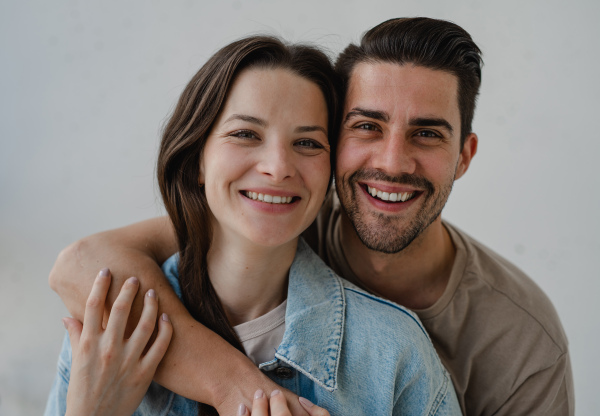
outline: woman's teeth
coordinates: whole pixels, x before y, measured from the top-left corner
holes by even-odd
[[[385,201],[398,202],[404,202],[412,198],[415,194],[415,192],[393,193],[384,192],[377,189],[373,187],[367,185],[368,192],[371,196],[376,197],[380,199]]]
[[[288,197],[282,196],[274,196],[266,194],[249,191],[245,191],[245,196],[251,199],[273,204],[284,204],[291,203],[293,197],[289,196]]]

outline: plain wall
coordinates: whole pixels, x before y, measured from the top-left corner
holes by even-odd
[[[595,163],[600,153],[599,101],[600,2],[525,1],[479,2],[470,0],[438,1],[222,1],[28,1],[7,0],[0,3],[0,416],[41,415],[55,371],[56,359],[64,332],[60,319],[67,311],[46,283],[48,273],[60,249],[84,235],[152,217],[163,213],[155,184],[154,165],[161,126],[186,82],[216,49],[244,35],[259,32],[280,35],[291,41],[310,41],[326,46],[333,56],[369,28],[391,17],[423,15],[455,21],[469,31],[484,53],[483,83],[474,122],[480,148],[467,174],[457,182],[443,216],[518,265],[536,281],[554,302],[570,340],[578,415],[597,415],[600,399],[595,388],[600,367],[595,358],[600,348],[599,306],[595,302],[599,290],[599,177]]]

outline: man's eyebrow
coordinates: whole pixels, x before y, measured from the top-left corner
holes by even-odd
[[[241,114],[234,114],[225,120],[225,123],[235,120],[240,120],[255,124],[260,126],[261,127],[265,127],[267,126],[267,122],[261,119],[252,116]]]
[[[429,118],[425,117],[423,118],[414,118],[409,120],[409,125],[420,127],[445,127],[452,135],[453,129],[450,123],[446,120],[442,118]]]
[[[313,125],[311,126],[303,126],[297,127],[294,131],[297,133],[305,133],[309,132],[320,131],[324,133],[327,137],[327,131],[324,127],[317,125]]]
[[[349,111],[346,115],[343,122],[345,122],[353,117],[357,116],[361,116],[366,117],[385,122],[389,122],[389,115],[386,113],[381,111],[364,109],[357,107]]]

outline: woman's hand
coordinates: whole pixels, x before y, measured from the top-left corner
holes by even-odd
[[[291,413],[284,395],[278,390],[274,390],[271,394],[270,400],[266,397],[262,390],[258,390],[255,394],[251,414],[248,410],[245,405],[241,404],[239,409],[238,416],[268,416],[291,416]],[[312,403],[307,399],[300,397],[299,402],[310,416],[329,416],[328,411]]]
[[[67,397],[67,415],[131,415],[139,405],[149,386],[158,365],[167,350],[172,334],[172,327],[165,313],[159,320],[157,337],[144,355],[144,352],[155,328],[158,309],[158,302],[154,291],[150,289],[145,295],[143,312],[139,322],[129,339],[124,338],[125,329],[133,300],[138,290],[139,282],[135,277],[127,279],[113,305],[105,330],[102,325],[106,297],[111,281],[110,272],[105,269],[97,276],[86,304],[83,327],[80,322],[72,318],[63,319],[69,334],[72,350],[72,362],[70,379]]]

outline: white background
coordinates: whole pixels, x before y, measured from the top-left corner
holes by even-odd
[[[53,376],[63,330],[60,318],[67,313],[57,296],[47,286],[47,275],[60,249],[81,236],[154,216],[162,212],[153,174],[160,128],[186,82],[216,49],[244,35],[257,32],[281,35],[289,41],[311,41],[326,46],[333,56],[369,28],[391,17],[422,15],[452,20],[468,30],[484,52],[483,84],[473,127],[480,137],[479,151],[466,176],[457,182],[444,216],[524,269],[553,300],[570,340],[578,415],[598,414],[600,396],[597,392],[600,308],[595,304],[599,289],[599,177],[595,163],[600,155],[600,56],[600,3],[590,0],[568,2],[520,0],[484,3],[470,0],[410,1],[199,1],[29,1],[3,0],[0,9],[0,416],[41,415]]]

